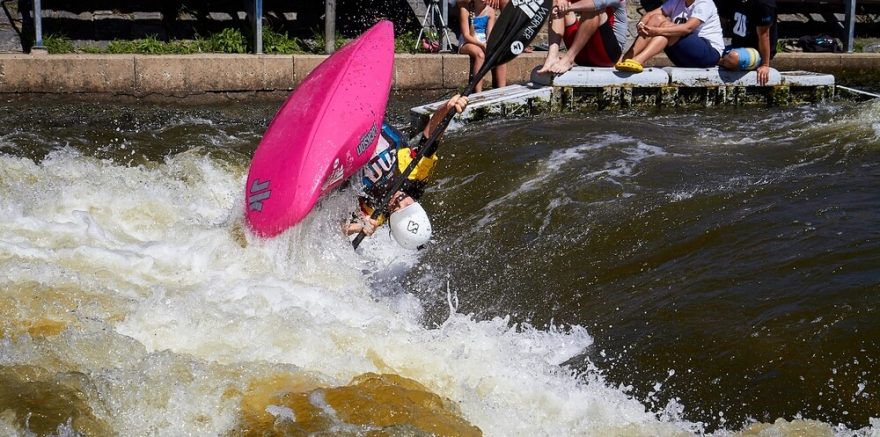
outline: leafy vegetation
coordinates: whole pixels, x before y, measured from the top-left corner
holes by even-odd
[[[111,40],[105,47],[87,46],[78,47],[70,38],[62,34],[52,34],[44,37],[44,45],[51,54],[77,53],[104,54],[149,54],[153,55],[168,54],[219,53],[250,53],[248,38],[239,29],[227,28],[220,32],[212,34],[207,37],[197,37],[191,40],[176,40],[164,41],[156,35],[151,35],[145,38],[130,40]],[[263,54],[324,54],[325,40],[323,30],[315,29],[312,38],[306,39],[291,37],[285,32],[272,29],[264,25],[262,34]],[[395,53],[417,53],[416,32],[409,31],[400,34],[395,39]],[[338,49],[351,40],[337,33],[335,47]]]
[[[44,37],[43,42],[44,46],[50,54],[69,53],[74,51],[74,44],[68,37],[62,34],[51,34]]]
[[[326,39],[323,30],[316,29],[313,31],[314,36],[311,42],[311,51],[314,53],[323,53],[326,46]],[[341,48],[344,44],[348,42],[349,40],[345,38],[340,34],[336,31],[335,38],[335,49]]]
[[[395,53],[415,53],[417,52],[416,48],[417,34],[414,32],[410,31],[398,35],[395,39]]]
[[[224,53],[247,53],[247,43],[244,36],[240,30],[232,28],[224,28],[221,32],[213,34],[209,38],[213,51]]]
[[[282,54],[303,53],[304,51],[302,44],[297,38],[290,38],[286,32],[284,33],[278,32],[273,30],[267,26],[264,26],[262,32],[263,53],[270,54]]]

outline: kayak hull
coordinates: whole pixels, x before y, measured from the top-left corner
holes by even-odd
[[[315,206],[321,196],[337,187],[369,161],[377,144],[391,87],[394,53],[393,24],[383,20],[326,59],[307,76],[283,104],[269,125],[252,158],[245,189],[245,220],[253,234],[267,238],[274,237],[303,220]]]

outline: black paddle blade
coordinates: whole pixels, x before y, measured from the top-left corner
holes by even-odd
[[[552,0],[509,0],[507,6],[503,8],[500,15],[493,28],[488,40],[486,53],[487,60],[493,52],[498,51],[498,57],[494,65],[496,66],[507,62],[523,52],[534,39],[550,13],[552,6]]]

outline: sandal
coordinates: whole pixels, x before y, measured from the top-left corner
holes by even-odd
[[[641,73],[644,69],[642,65],[638,62],[632,59],[626,59],[615,64],[614,68],[619,71],[635,73]]]

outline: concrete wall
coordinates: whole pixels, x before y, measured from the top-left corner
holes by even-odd
[[[291,90],[326,57],[317,55],[223,55],[215,54],[193,55],[11,55],[0,55],[0,93],[118,94],[138,96],[156,95],[177,96],[286,91]],[[445,55],[429,54],[419,55],[397,54],[393,83],[395,89],[447,89],[464,88],[468,78],[468,58],[463,55]],[[843,75],[850,73],[880,76],[880,54],[779,53],[772,66],[780,70],[803,70]],[[544,52],[521,55],[509,63],[507,77],[510,84],[527,82],[532,69],[543,62]],[[655,59],[654,65],[668,65],[668,61],[662,56]],[[491,84],[488,75],[484,83]]]

